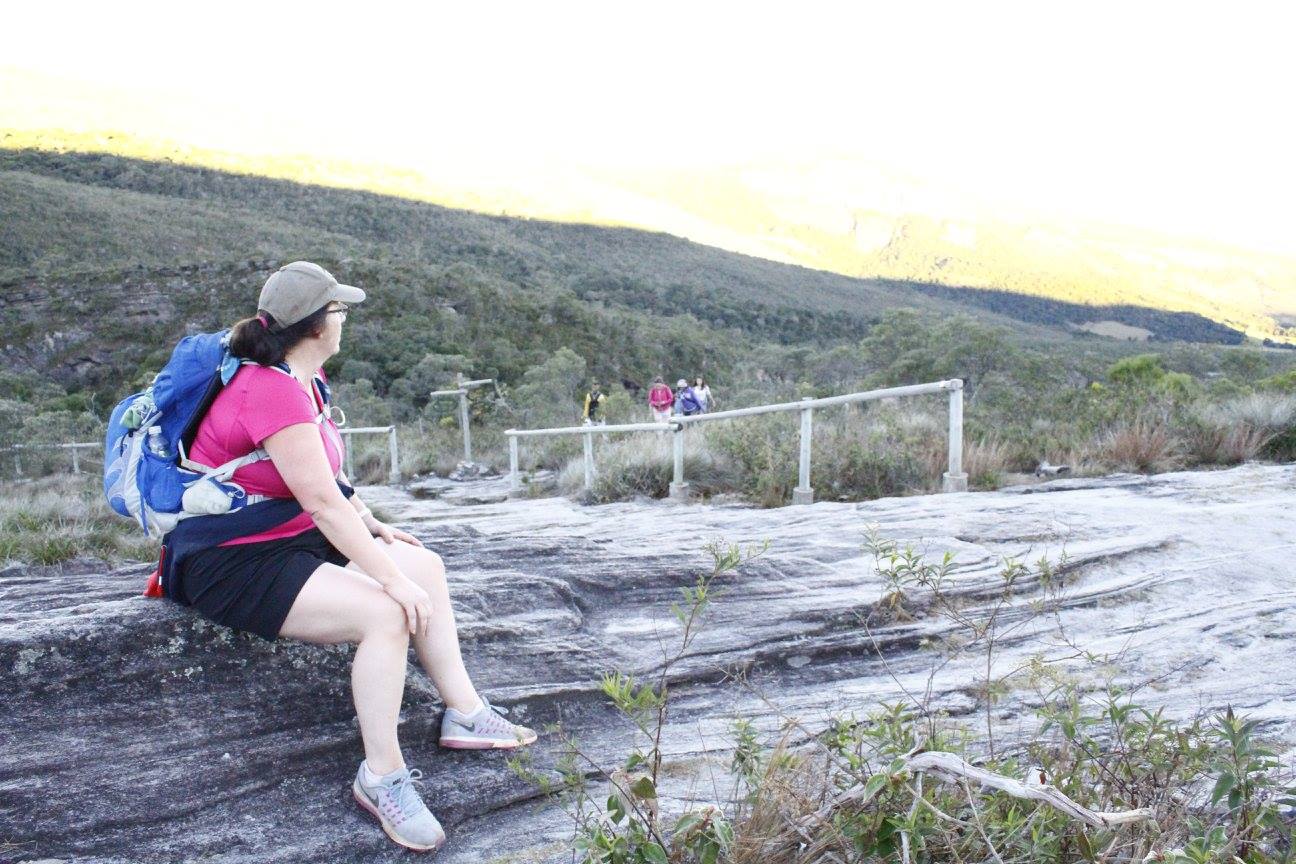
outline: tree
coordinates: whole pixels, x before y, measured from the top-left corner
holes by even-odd
[[[391,383],[388,392],[395,414],[402,419],[409,419],[417,415],[420,409],[428,403],[430,391],[453,388],[456,374],[466,372],[470,367],[470,360],[463,355],[427,353],[401,377]]]
[[[581,356],[565,346],[556,351],[543,363],[524,372],[522,384],[513,390],[512,403],[522,426],[533,428],[548,425],[568,425],[579,422],[582,406],[580,400],[587,377],[587,364]]]

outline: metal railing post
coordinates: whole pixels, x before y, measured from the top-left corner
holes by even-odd
[[[522,489],[519,465],[519,441],[517,436],[509,434],[509,458],[510,462],[509,485],[509,495],[515,495],[520,493]]]
[[[801,410],[800,447],[798,486],[793,490],[792,501],[794,505],[808,504],[813,503],[813,489],[810,483],[812,431],[812,419],[813,409],[805,408]],[[803,401],[810,401],[810,397],[804,397]]]
[[[688,489],[689,485],[684,479],[684,426],[678,426],[672,434],[673,456],[673,480],[669,487],[669,496],[672,500],[683,501],[688,500]]]
[[[460,389],[459,398],[460,418],[464,448],[464,461],[468,463],[472,462],[470,425],[469,420],[469,411],[468,394],[464,386],[464,376],[459,372],[456,376],[456,386]]]
[[[963,381],[956,379],[949,382],[949,428],[948,451],[948,470],[943,477],[943,492],[966,492],[968,488],[968,476],[963,470],[962,460],[963,448]]]
[[[595,472],[594,465],[593,442],[592,432],[586,432],[583,437],[584,467],[584,487],[586,491],[592,490]]]
[[[71,446],[73,474],[80,474],[79,453],[79,449],[75,444]]]
[[[393,425],[389,431],[389,455],[390,461],[389,482],[393,484],[399,483],[402,475],[399,460],[398,440],[396,427]]]
[[[352,434],[347,442],[345,457],[345,465],[347,478],[354,485],[356,481],[354,473],[353,450],[355,439]]]
[[[442,397],[456,396],[459,401],[459,420],[463,437],[464,463],[472,463],[472,452],[470,418],[468,395],[471,388],[488,385],[495,385],[498,396],[498,385],[495,379],[466,380],[463,372],[455,374],[455,388],[450,390],[437,390],[429,393],[429,398],[434,399]]]

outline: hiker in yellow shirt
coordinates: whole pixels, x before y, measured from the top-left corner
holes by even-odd
[[[602,392],[600,383],[596,380],[591,382],[591,387],[584,400],[583,421],[585,425],[606,425],[604,414],[604,403],[608,398],[606,394]]]

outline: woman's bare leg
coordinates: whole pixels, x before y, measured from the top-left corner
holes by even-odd
[[[470,713],[481,703],[462,659],[455,620],[441,558],[433,551],[398,541],[390,544],[375,538],[375,543],[391,557],[403,574],[424,588],[430,594],[434,610],[432,624],[426,636],[421,635],[414,638],[415,647],[420,663],[436,687],[446,705],[464,713]]]
[[[352,692],[369,769],[383,775],[405,766],[396,732],[404,687],[409,638],[404,610],[373,580],[359,572],[324,563],[310,577],[296,599],[280,631],[280,636],[322,644],[357,643],[352,669]]]

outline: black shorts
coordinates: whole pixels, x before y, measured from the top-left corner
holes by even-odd
[[[185,557],[177,575],[177,602],[195,607],[207,618],[218,624],[253,633],[268,640],[275,640],[297,596],[313,572],[324,562],[344,566],[350,561],[333,546],[317,528],[292,537],[261,542],[207,548]]]

